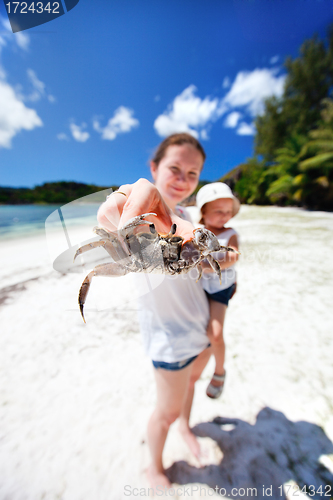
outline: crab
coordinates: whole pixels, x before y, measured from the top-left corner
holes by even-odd
[[[224,251],[239,253],[234,248],[221,246],[215,235],[210,231],[204,228],[195,229],[191,240],[184,242],[183,238],[175,235],[177,227],[174,223],[169,233],[165,235],[160,234],[155,230],[155,225],[144,219],[149,216],[158,216],[154,213],[147,213],[131,218],[118,232],[110,232],[100,227],[96,227],[92,230],[102,239],[84,245],[75,252],[74,261],[78,255],[102,246],[112,258],[113,262],[97,265],[85,278],[80,288],[78,300],[81,314],[84,321],[84,306],[93,276],[109,276],[114,277],[123,276],[131,272],[162,273],[172,275],[187,273],[194,267],[198,268],[198,281],[202,275],[202,268],[201,263],[205,258],[219,277],[221,283],[221,270],[218,262],[211,256],[211,252]],[[150,232],[138,231],[139,226],[147,225]]]

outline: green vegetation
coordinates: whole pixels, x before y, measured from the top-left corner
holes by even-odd
[[[296,206],[320,210],[333,210],[333,24],[328,31],[328,38],[323,41],[316,36],[302,44],[299,57],[293,60],[289,57],[285,62],[287,75],[283,94],[281,98],[272,97],[266,100],[263,114],[256,118],[255,155],[223,177],[221,181],[228,183],[237,194],[242,203],[263,205],[272,204]]]
[[[44,185],[36,186],[32,189],[26,188],[22,188],[0,187],[0,204],[65,204],[80,198],[111,187],[114,190],[118,189],[118,186],[110,186],[106,187],[74,182],[61,181],[61,182],[44,183]]]

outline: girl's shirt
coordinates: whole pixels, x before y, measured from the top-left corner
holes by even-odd
[[[139,293],[139,321],[145,349],[150,358],[155,361],[174,362],[185,360],[202,352],[209,345],[206,330],[209,319],[209,307],[207,298],[200,284],[196,282],[198,274],[197,269],[192,269],[190,273],[172,276],[166,275],[142,274],[136,274],[135,278]],[[189,214],[183,206],[175,212],[181,217],[190,221]]]
[[[233,265],[221,271],[221,285],[219,279],[219,278],[215,272],[211,273],[203,273],[201,280],[202,285],[204,290],[211,294],[216,293],[229,287],[236,282],[236,272],[235,265]],[[234,234],[238,236],[236,231],[232,228],[228,228],[227,230],[217,235],[217,240],[218,238],[220,244],[227,247],[230,239]],[[223,257],[227,258],[225,252],[215,252],[210,255],[217,260],[223,258]]]

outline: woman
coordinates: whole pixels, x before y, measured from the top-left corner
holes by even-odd
[[[180,422],[179,429],[190,448],[198,459],[200,455],[199,445],[189,426],[189,420],[194,391],[194,384],[199,378],[211,354],[211,350],[206,333],[209,316],[208,302],[200,283],[196,283],[196,277],[190,274],[176,276],[165,276],[161,284],[140,298],[139,312],[140,326],[146,350],[153,362],[157,391],[157,400],[156,407],[148,423],[148,443],[153,461],[148,470],[148,479],[152,486],[171,486],[163,468],[162,455],[165,442],[170,425],[178,418]],[[187,220],[186,208],[176,206],[191,194],[197,186],[205,158],[204,150],[198,141],[189,134],[175,134],[162,141],[150,165],[151,172],[155,185],[142,178],[132,185],[122,185],[119,189],[126,197],[116,192],[101,206],[98,215],[99,224],[111,230],[121,227],[130,219],[137,215],[154,211],[158,217],[147,218],[155,224],[158,233],[168,233],[173,222],[177,224],[177,234],[187,240],[193,236],[193,227]]]

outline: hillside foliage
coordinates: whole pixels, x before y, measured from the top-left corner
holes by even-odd
[[[321,40],[316,36],[302,44],[298,58],[288,57],[285,62],[285,68],[287,72],[282,98],[272,97],[266,100],[263,114],[257,117],[255,122],[256,132],[254,143],[254,156],[234,169],[221,179],[232,187],[242,202],[252,204],[275,204],[287,206],[299,206],[319,210],[333,210],[333,25],[328,30],[327,39]]]
[[[65,204],[80,198],[111,187],[115,190],[119,188],[116,186],[111,186],[105,187],[75,182],[59,181],[61,182],[51,182],[42,184],[31,189],[27,188],[22,188],[0,187],[0,204],[10,204],[14,205],[19,204]]]

